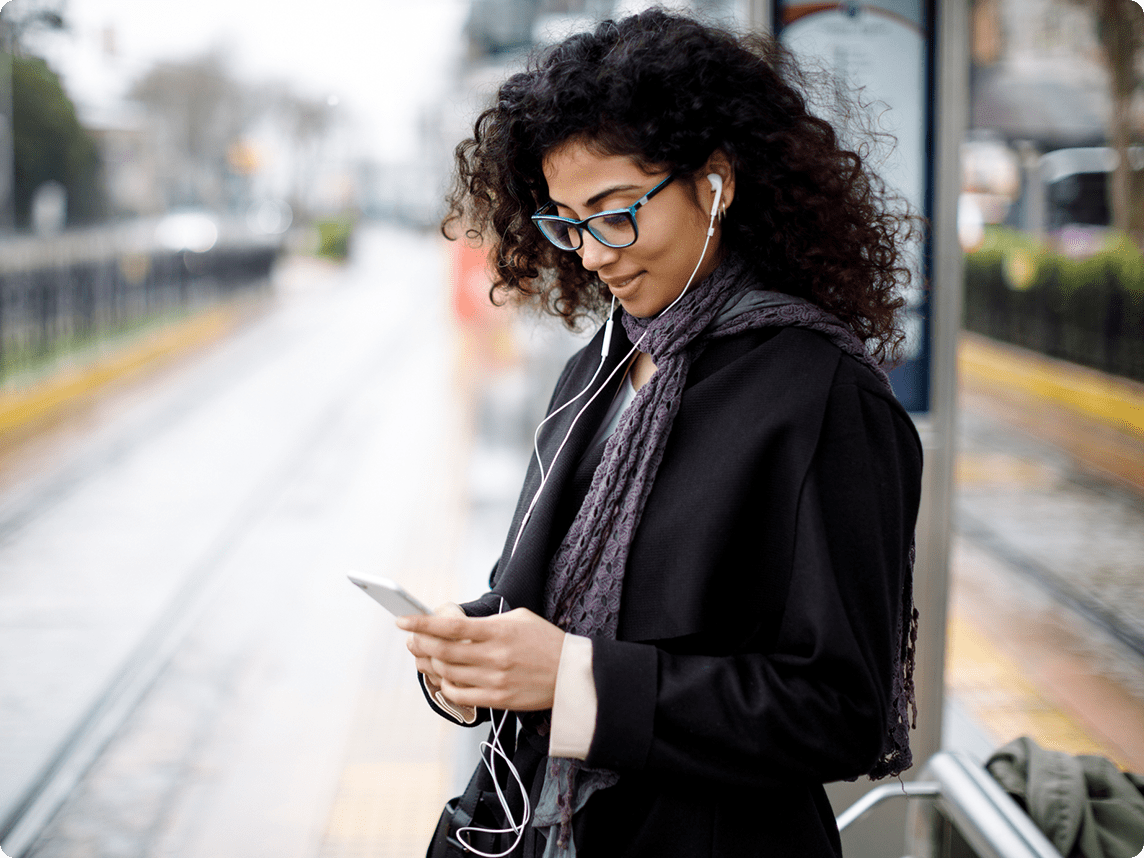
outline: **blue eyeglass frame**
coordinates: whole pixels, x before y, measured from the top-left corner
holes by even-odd
[[[672,182],[677,175],[673,172],[628,208],[604,211],[579,220],[552,214],[546,214],[545,210],[555,205],[551,201],[542,206],[531,218],[543,235],[555,246],[562,250],[573,252],[583,247],[583,230],[587,229],[596,240],[607,247],[619,249],[631,246],[638,240],[639,232],[636,212],[662,189]],[[633,230],[633,237],[631,241],[621,244],[613,244],[601,237],[592,226],[589,221],[619,214],[625,214],[631,222]],[[570,229],[574,229],[579,237],[579,243],[574,247],[568,248],[559,244],[540,227],[542,221],[565,223]]]

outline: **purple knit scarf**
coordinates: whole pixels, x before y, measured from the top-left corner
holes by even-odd
[[[624,575],[629,551],[677,413],[690,365],[709,341],[746,330],[773,327],[799,327],[822,333],[844,352],[864,363],[890,389],[885,373],[848,326],[811,303],[785,294],[755,290],[751,273],[742,258],[730,257],[667,312],[647,320],[623,314],[622,320],[630,340],[651,355],[657,370],[638,392],[605,445],[603,456],[581,507],[551,564],[545,594],[545,616],[565,631],[584,636],[616,637]],[[573,759],[550,758],[533,826],[549,829],[546,856],[575,856],[570,833],[571,818],[593,792],[618,782],[616,772],[590,769]],[[910,569],[902,595],[900,645],[896,653],[892,705],[885,752],[869,774],[874,778],[899,773],[911,765],[908,735],[914,701],[913,672],[917,622],[912,595],[913,550],[911,546]]]

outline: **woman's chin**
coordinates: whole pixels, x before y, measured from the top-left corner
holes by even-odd
[[[637,300],[630,300],[626,301],[621,299],[619,302],[625,311],[631,316],[638,318],[647,318],[655,315],[656,311],[650,310],[644,306]]]
[[[627,297],[616,297],[619,303],[629,315],[638,318],[648,318],[656,316],[672,304],[678,293],[667,297],[643,294],[644,295],[631,295]]]

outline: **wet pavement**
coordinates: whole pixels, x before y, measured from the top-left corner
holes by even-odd
[[[476,595],[498,555],[526,461],[533,427],[564,359],[578,343],[555,327],[494,318],[458,324],[446,291],[447,249],[434,237],[375,226],[361,236],[359,256],[345,269],[296,260],[281,271],[274,308],[239,332],[113,402],[0,490],[0,821],[39,783],[61,791],[23,831],[21,849],[0,837],[8,854],[47,856],[405,856],[422,852],[444,798],[460,790],[474,761],[473,735],[426,714],[402,640],[386,614],[344,580],[349,568],[395,577],[429,604]],[[1144,508],[1137,496],[1095,478],[1047,443],[1017,429],[989,400],[967,392],[961,417],[947,686],[947,737],[978,755],[1025,732],[1059,748],[1099,752],[1144,771],[1144,688],[1141,656],[1099,624],[1110,619],[1139,634]],[[1066,591],[1087,599],[1089,617],[1059,602]],[[53,758],[73,766],[67,777],[43,778]],[[68,736],[83,755],[59,754]]]
[[[1085,464],[1048,439],[1063,434],[1060,415],[1043,433],[1008,404],[964,384],[960,406],[951,584],[951,613],[947,661],[947,688],[996,746],[1025,734],[1062,751],[1103,755],[1132,771],[1144,771],[1144,496]]]
[[[962,456],[958,462],[956,515],[958,529],[973,540],[988,547],[1071,606],[1120,634],[1125,644],[1144,656],[1144,498],[1080,467],[1069,455],[1036,437],[1016,429],[967,394],[959,431]]]
[[[431,603],[455,597],[455,553],[459,538],[464,429],[439,239],[379,229],[361,237],[361,254],[349,268],[286,271],[277,308],[258,323],[165,377],[154,396],[107,417],[90,443],[42,452],[41,479],[26,478],[5,491],[0,597],[0,820],[38,787],[41,801],[2,842],[9,854],[20,855],[62,800],[62,806],[27,855],[341,855],[363,785],[396,815],[380,828],[398,856],[410,853],[399,837],[404,826],[420,841],[447,792],[453,738],[438,719],[424,719],[401,639],[383,612],[344,579],[350,568],[398,577]]]

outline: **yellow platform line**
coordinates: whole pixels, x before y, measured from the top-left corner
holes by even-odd
[[[431,837],[447,791],[449,768],[444,762],[376,761],[369,763],[350,763],[343,772],[321,850],[321,858],[404,858],[423,853]]]
[[[975,721],[986,729],[996,748],[1021,736],[1029,736],[1044,747],[1072,754],[1090,754],[1108,757],[1124,770],[1129,768],[1128,760],[1106,741],[1096,736],[1077,719],[1044,697],[1017,662],[1004,654],[973,623],[951,611],[947,622],[946,687],[968,711]]]
[[[137,342],[88,366],[64,373],[24,389],[16,389],[0,392],[0,439],[47,420],[66,409],[72,403],[88,397],[116,381],[139,374],[147,369],[158,366],[180,354],[220,338],[232,329],[241,315],[242,308],[234,304],[210,309],[190,319],[153,332]]]
[[[958,368],[961,373],[990,386],[1019,390],[1042,400],[1056,404],[1144,440],[1144,385],[1014,346],[995,342],[980,336],[963,332],[959,341]]]

